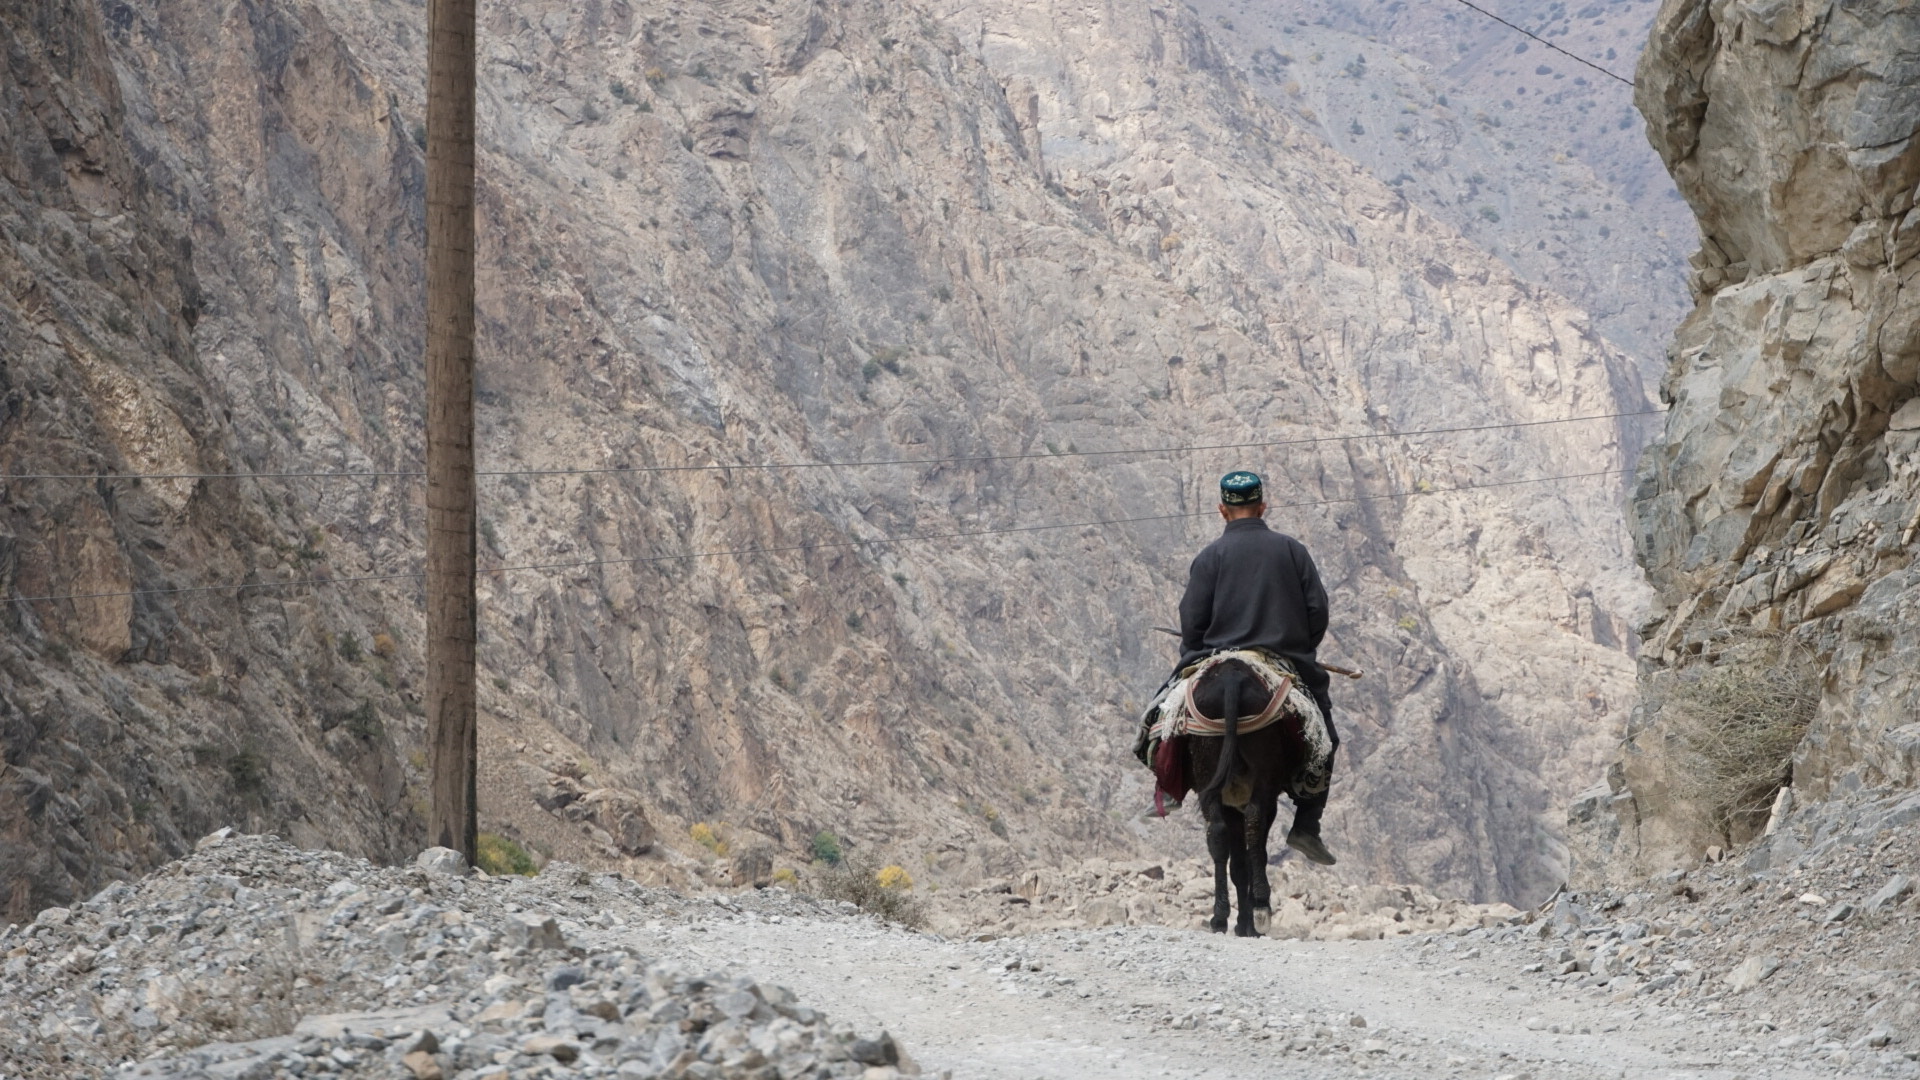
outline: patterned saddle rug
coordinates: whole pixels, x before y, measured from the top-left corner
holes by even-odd
[[[1297,674],[1287,662],[1260,650],[1229,650],[1209,656],[1181,671],[1148,708],[1146,719],[1149,725],[1145,757],[1156,774],[1155,810],[1164,817],[1168,798],[1177,806],[1191,788],[1182,741],[1190,737],[1223,737],[1226,719],[1205,716],[1193,701],[1193,689],[1210,669],[1229,660],[1240,660],[1255,672],[1270,691],[1270,697],[1259,713],[1241,718],[1236,732],[1243,735],[1292,718],[1299,722],[1287,726],[1299,733],[1295,772],[1287,787],[1292,795],[1315,795],[1327,790],[1331,773],[1333,744],[1325,719],[1311,695],[1298,684]]]

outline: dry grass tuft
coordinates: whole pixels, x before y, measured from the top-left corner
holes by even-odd
[[[1660,701],[1660,714],[1676,753],[1678,793],[1708,809],[1714,826],[1731,839],[1762,824],[1778,789],[1791,780],[1791,755],[1814,717],[1820,695],[1819,668],[1804,646],[1780,635],[1746,634],[1704,654],[1681,668]]]

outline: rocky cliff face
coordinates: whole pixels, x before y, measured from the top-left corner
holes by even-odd
[[[1784,632],[1811,648],[1824,670],[1818,714],[1793,759],[1792,780],[1802,799],[1920,781],[1920,607],[1920,580],[1912,561],[1920,508],[1920,301],[1920,212],[1913,209],[1920,173],[1920,16],[1904,4],[1670,2],[1661,9],[1639,77],[1638,101],[1654,141],[1702,224],[1703,246],[1694,259],[1696,307],[1677,335],[1663,395],[1673,403],[1664,440],[1643,462],[1634,508],[1639,553],[1659,596],[1644,633],[1650,689],[1691,656],[1713,655],[1733,634],[1752,629]],[[1674,799],[1664,730],[1654,710],[1640,717],[1610,792],[1595,794],[1623,812],[1602,841],[1624,865],[1645,868],[1713,841],[1693,809]]]
[[[1459,4],[1357,4],[1336,0],[1200,0],[1196,4],[1256,91],[1424,210],[1496,255],[1519,275],[1568,297],[1587,310],[1604,336],[1641,360],[1647,381],[1657,381],[1673,329],[1686,310],[1686,259],[1697,234],[1686,206],[1646,139],[1628,86]],[[1577,5],[1552,0],[1519,0],[1498,5],[1497,13],[1607,70],[1629,78],[1659,4],[1646,0]]]
[[[1632,691],[1628,628],[1642,603],[1617,505],[1637,440],[1627,420],[1385,439],[1390,430],[1539,421],[1645,407],[1631,358],[1604,342],[1580,308],[1532,285],[1292,123],[1243,83],[1200,20],[1180,9],[1008,3],[634,6],[612,2],[492,9],[482,36],[482,352],[483,584],[482,799],[485,822],[555,853],[649,875],[719,873],[699,848],[636,859],[653,825],[670,838],[706,822],[734,849],[796,859],[818,829],[907,860],[932,883],[1195,840],[1182,826],[1138,824],[1146,781],[1126,755],[1132,712],[1172,659],[1162,638],[1191,552],[1213,535],[1211,482],[1236,464],[1269,472],[1280,525],[1307,540],[1336,595],[1331,655],[1370,672],[1336,697],[1349,741],[1333,825],[1356,878],[1419,880],[1449,895],[1530,899],[1565,869],[1549,807],[1602,761]],[[421,8],[413,3],[59,4],[7,14],[11,221],[8,368],[16,403],[3,436],[11,473],[407,471],[419,458]],[[392,477],[12,484],[9,589],[28,597],[259,583],[262,588],[13,604],[6,699],[18,717],[6,730],[11,905],[27,911],[179,848],[189,820],[224,819],[381,856],[413,842],[421,787],[415,655],[423,628],[411,578],[417,566],[418,489]],[[720,465],[925,458],[906,465],[794,470]],[[1251,443],[1238,449],[1083,456],[1089,452]]]

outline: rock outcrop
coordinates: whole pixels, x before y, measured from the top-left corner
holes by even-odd
[[[1689,657],[1713,657],[1733,635],[1782,632],[1814,652],[1824,669],[1817,715],[1792,760],[1792,783],[1801,802],[1848,791],[1920,783],[1920,570],[1913,561],[1920,511],[1920,212],[1914,206],[1920,167],[1920,14],[1904,4],[1670,2],[1661,11],[1639,74],[1638,100],[1653,140],[1699,219],[1703,236],[1692,279],[1697,305],[1677,335],[1662,395],[1672,404],[1663,441],[1644,459],[1634,503],[1637,546],[1659,598],[1643,633],[1650,697]],[[1641,870],[1724,841],[1676,791],[1660,712],[1639,715],[1609,789],[1585,801],[1600,863]]]
[[[1279,524],[1306,539],[1336,595],[1332,656],[1370,673],[1337,695],[1347,746],[1330,821],[1354,877],[1417,881],[1449,897],[1534,899],[1558,883],[1565,866],[1550,808],[1602,761],[1631,693],[1630,627],[1643,599],[1617,512],[1637,420],[1557,421],[1646,408],[1633,359],[1607,343],[1581,308],[1533,285],[1288,120],[1243,83],[1202,21],[1183,9],[995,2],[636,6],[616,2],[495,8],[483,28],[480,415],[483,470],[482,808],[486,823],[572,858],[653,874],[695,823],[717,827],[745,850],[802,851],[819,830],[957,882],[1085,856],[1199,850],[1189,828],[1139,825],[1147,781],[1127,755],[1132,711],[1172,660],[1162,637],[1191,552],[1211,536],[1212,479],[1235,465],[1270,473]],[[421,9],[410,2],[38,3],[6,11],[8,292],[1,296],[11,408],[0,439],[10,474],[243,473],[247,478],[9,482],[7,586],[16,601],[5,641],[4,887],[11,913],[66,900],[167,855],[222,821],[383,859],[417,844],[422,783],[417,572],[419,430]],[[523,745],[594,778],[564,806]],[[855,468],[763,467],[861,459],[904,462]]]

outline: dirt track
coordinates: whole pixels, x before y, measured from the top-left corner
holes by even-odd
[[[1750,1035],[1694,1019],[1663,1016],[1656,1008],[1577,993],[1548,997],[1517,975],[1513,951],[1483,951],[1470,937],[1444,936],[1369,942],[1286,942],[1150,928],[1063,932],[985,942],[955,941],[857,922],[743,915],[640,929],[640,947],[721,966],[737,966],[791,986],[806,1000],[844,1019],[887,1027],[929,1073],[950,1072],[954,1078],[1203,1077],[1380,1077],[1639,1078],[1834,1077],[1845,1070],[1791,1065],[1753,1048]]]

